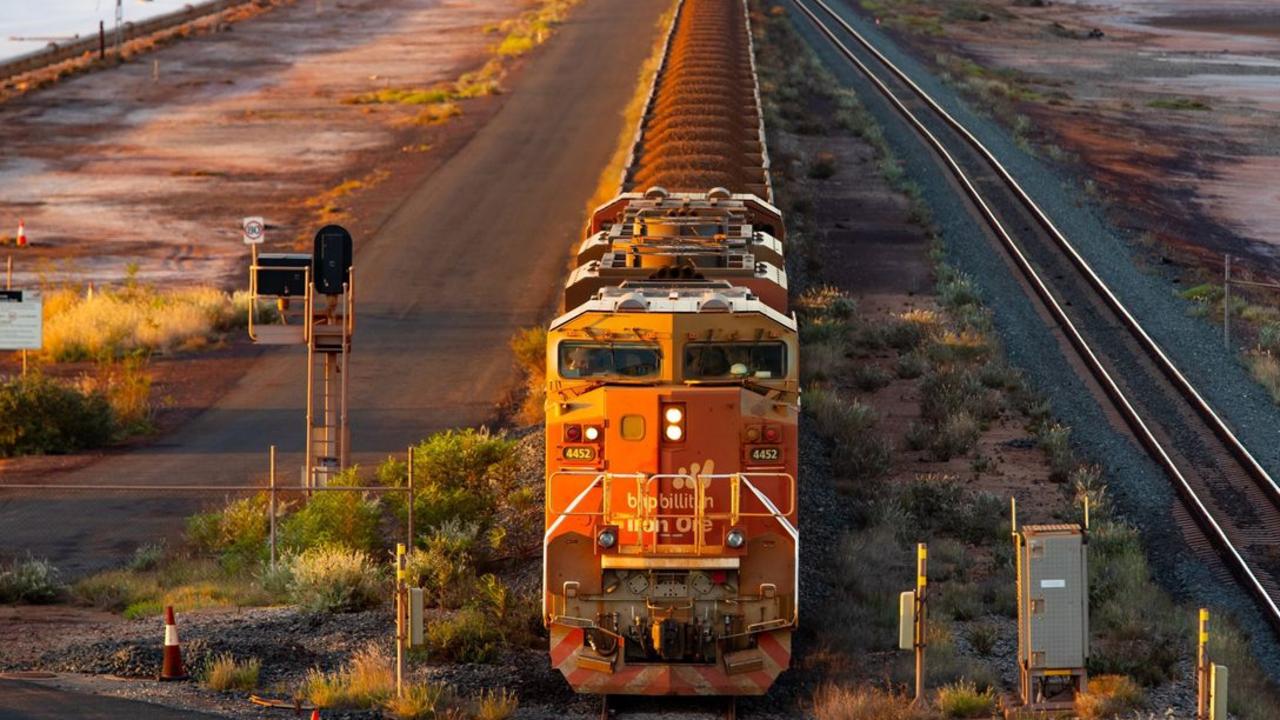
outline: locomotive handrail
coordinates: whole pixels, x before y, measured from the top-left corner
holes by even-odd
[[[695,515],[702,519],[737,521],[742,518],[762,518],[789,517],[795,513],[797,492],[794,476],[784,472],[752,472],[696,475],[676,473],[615,473],[591,471],[561,470],[551,474],[547,483],[549,491],[559,476],[592,479],[581,495],[560,512],[553,507],[553,492],[546,492],[545,507],[547,514],[558,517],[602,517],[626,519],[667,519],[694,516],[689,513],[650,512],[640,504],[636,514],[611,511],[611,495],[608,490],[614,480],[631,480],[636,482],[637,497],[648,492],[650,484],[655,480],[682,478],[693,483],[696,501],[695,510],[701,510],[704,497],[704,485],[696,479],[723,480],[738,480],[730,486],[731,510],[727,513],[720,512],[712,513],[700,512]],[[786,480],[787,510],[783,511],[775,507],[765,512],[741,512],[740,505],[742,483],[746,484],[755,497],[762,499],[765,495],[751,479],[767,477]],[[586,493],[598,483],[601,487],[602,495],[598,510],[574,510],[584,500]],[[762,503],[768,506],[774,503]]]
[[[592,479],[563,512],[552,507],[554,492],[547,492],[546,513],[556,517],[546,533],[547,540],[566,517],[599,518],[604,524],[619,525],[627,521],[641,524],[635,531],[640,537],[640,543],[627,546],[658,551],[657,538],[665,520],[690,520],[690,530],[678,534],[693,534],[693,543],[668,546],[668,550],[675,547],[690,547],[694,555],[701,555],[707,547],[723,549],[722,545],[706,545],[704,525],[705,521],[723,521],[735,526],[742,518],[771,518],[777,520],[793,539],[797,539],[793,524],[788,520],[796,511],[797,488],[794,476],[783,472],[757,472],[691,475],[683,473],[615,473],[588,471],[558,471],[549,476],[548,490],[553,487],[558,475]],[[694,497],[694,506],[681,512],[662,511],[659,503],[640,502],[639,498],[659,495],[653,487],[654,481],[682,479],[691,485]],[[729,508],[727,512],[707,512],[706,507],[706,490],[711,481],[729,481]],[[612,506],[612,485],[615,480],[635,483],[635,507],[628,510],[615,510]],[[784,480],[786,484],[787,510],[783,512],[752,479],[771,478]],[[746,512],[742,511],[742,492],[744,484],[749,493],[765,507],[766,511]],[[587,495],[598,486],[602,495],[598,503],[586,503]],[[578,510],[579,506],[585,504],[589,509]]]

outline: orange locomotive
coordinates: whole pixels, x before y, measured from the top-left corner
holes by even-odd
[[[777,210],[758,198],[717,189],[704,196],[671,194],[655,187],[643,196],[628,193],[596,213],[593,224],[603,229],[584,244],[566,293],[588,298],[552,323],[548,338],[547,459],[544,614],[551,636],[551,659],[577,691],[605,694],[762,694],[789,664],[791,634],[797,620],[798,548],[796,489],[798,393],[796,324],[787,314],[779,241],[755,226],[781,227]]]
[[[565,290],[564,313],[548,330],[546,528],[544,550],[544,619],[549,630],[551,660],[578,693],[762,695],[789,664],[798,603],[797,453],[798,371],[796,320],[788,311],[781,214],[773,206],[745,0],[683,0],[676,12],[619,196],[595,211]]]
[[[547,491],[543,606],[552,662],[581,693],[758,695],[764,693],[790,662],[792,633],[797,623],[798,539],[796,499],[798,376],[796,320],[788,311],[781,214],[773,206],[745,4],[742,0],[683,0],[677,11],[619,196],[595,211],[565,290],[565,312],[549,327],[547,354]]]

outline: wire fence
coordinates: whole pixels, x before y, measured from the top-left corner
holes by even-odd
[[[81,483],[72,484],[56,483],[0,483],[0,492],[8,490],[26,490],[92,492],[123,492],[258,493],[268,493],[268,509],[270,566],[274,571],[277,560],[277,526],[279,499],[281,495],[291,496],[296,495],[308,496],[315,492],[407,493],[406,519],[403,523],[407,547],[413,549],[414,525],[413,521],[414,489],[413,453],[411,447],[407,455],[407,477],[405,486],[377,485],[348,485],[282,486],[276,482],[276,447],[270,446],[270,466],[267,485],[166,484],[132,484],[110,483],[97,484]]]

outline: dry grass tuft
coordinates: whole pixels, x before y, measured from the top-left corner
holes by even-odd
[[[225,653],[212,660],[206,669],[204,676],[204,682],[207,687],[217,691],[238,690],[247,692],[255,689],[258,684],[261,667],[261,661],[255,657],[243,662],[236,661],[231,654]]]
[[[373,643],[356,653],[347,665],[334,673],[325,673],[317,669],[310,670],[303,682],[302,694],[315,705],[322,708],[373,708],[383,704],[391,698],[395,689],[395,680],[391,662],[383,651]]]
[[[825,684],[814,694],[813,715],[819,720],[929,720],[937,716],[927,709],[912,706],[908,698],[884,691],[864,687],[856,688],[833,684]]]
[[[980,691],[972,681],[962,679],[954,683],[941,687],[937,692],[937,706],[947,717],[960,718],[975,718],[992,716],[995,708],[995,695],[993,690],[989,687]]]
[[[391,696],[384,704],[384,708],[390,715],[401,720],[435,720],[439,718],[450,718],[460,715],[453,706],[456,700],[450,688],[445,685],[430,682],[405,686],[402,697]]]
[[[483,692],[478,699],[476,716],[477,720],[506,720],[513,716],[518,707],[518,696],[513,692],[503,689]]]
[[[45,321],[44,354],[55,361],[75,361],[99,358],[118,358],[137,353],[164,353],[202,349],[220,337],[222,333],[245,322],[247,318],[248,298],[242,292],[232,295],[211,287],[195,287],[163,290],[147,286],[131,285],[121,289],[102,289],[83,292],[75,288],[61,288],[46,294],[44,308]]]
[[[1088,691],[1076,698],[1076,710],[1082,720],[1100,720],[1127,714],[1141,706],[1142,700],[1142,692],[1138,685],[1127,676],[1117,675],[1100,675],[1089,678]]]
[[[526,394],[522,403],[520,412],[521,420],[529,425],[543,422],[546,387],[547,330],[542,326],[535,326],[518,331],[509,342],[517,363],[524,373],[526,381]]]

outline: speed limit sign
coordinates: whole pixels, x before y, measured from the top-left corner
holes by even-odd
[[[263,243],[265,239],[265,220],[261,217],[247,217],[242,220],[243,240],[246,245],[258,245]]]

